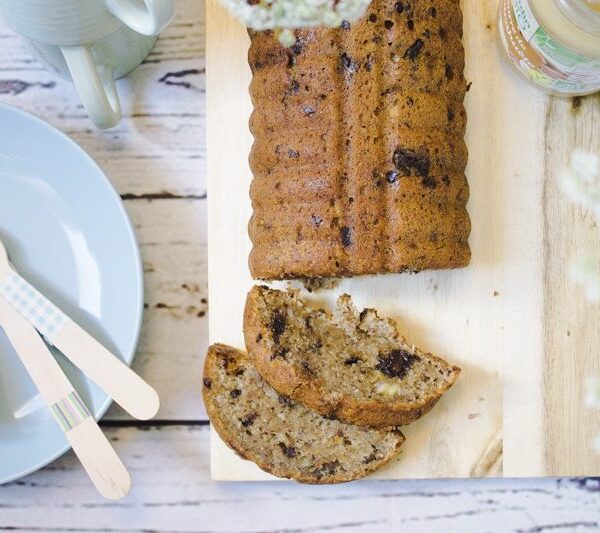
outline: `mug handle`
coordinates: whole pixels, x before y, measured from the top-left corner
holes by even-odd
[[[121,111],[120,102],[111,69],[105,66],[96,64],[92,56],[89,46],[84,45],[80,46],[66,46],[61,49],[75,86],[78,91],[83,104],[91,120],[98,128],[105,129],[115,126],[121,118]]]
[[[123,23],[138,33],[145,35],[156,35],[162,31],[169,23],[173,17],[174,13],[174,4],[172,0],[105,0],[105,5],[110,12]]]

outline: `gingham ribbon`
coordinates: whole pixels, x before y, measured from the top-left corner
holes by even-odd
[[[54,338],[62,329],[69,319],[63,313],[17,273],[13,271],[0,283],[0,294],[51,343],[53,343]]]
[[[67,396],[54,404],[50,406],[50,411],[65,433],[74,428],[91,415],[89,410],[80,397],[77,392],[73,391]]]

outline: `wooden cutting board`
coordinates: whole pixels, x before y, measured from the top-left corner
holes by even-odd
[[[470,267],[461,270],[369,277],[343,281],[338,287],[317,297],[330,305],[341,291],[350,293],[359,306],[375,307],[398,320],[407,338],[422,348],[444,356],[464,369],[458,382],[428,416],[406,428],[407,442],[400,457],[376,476],[388,478],[425,478],[493,476],[600,475],[600,455],[590,448],[593,435],[600,432],[600,412],[586,408],[583,401],[585,377],[600,374],[600,309],[587,302],[568,276],[569,264],[584,247],[600,257],[600,237],[590,214],[572,206],[559,191],[557,175],[574,146],[600,151],[600,98],[562,99],[547,96],[518,78],[504,62],[497,46],[496,1],[464,0],[464,39],[467,55],[466,78],[473,83],[466,100],[469,123],[466,139],[470,154],[467,172],[472,192],[468,207],[473,227],[470,239],[473,255]],[[243,348],[242,313],[246,293],[252,284],[246,261],[251,247],[246,229],[250,216],[248,155],[253,140],[247,126],[252,107],[247,89],[251,76],[247,62],[248,34],[215,0],[207,0],[207,43],[210,340]],[[253,480],[270,478],[251,463],[239,459],[213,434],[211,453],[212,475],[217,480]]]

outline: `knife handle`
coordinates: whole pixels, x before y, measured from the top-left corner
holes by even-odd
[[[110,500],[118,500],[124,498],[128,493],[131,487],[131,479],[129,473],[112,446],[93,417],[89,416],[78,425],[65,434],[73,450],[100,494]]]
[[[129,413],[136,418],[144,420],[152,418],[158,411],[160,402],[156,391],[145,382],[117,357],[109,351],[14,270],[9,268],[8,272],[0,282],[0,297],[4,298],[36,329],[44,336],[47,341],[58,349],[92,380]]]
[[[118,403],[124,410],[137,419],[146,420],[153,418],[158,411],[160,403],[158,395],[154,389],[141,378],[130,368],[73,321],[69,320],[60,331],[52,338],[52,344],[59,350],[85,374]]]
[[[0,324],[53,415],[100,494],[111,500],[121,499],[129,492],[131,480],[128,472],[86,406],[81,399],[42,339],[30,323],[2,297],[0,297]]]

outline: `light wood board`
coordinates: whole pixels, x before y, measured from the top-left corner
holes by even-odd
[[[423,348],[443,355],[464,369],[458,382],[429,415],[406,429],[407,442],[400,457],[376,476],[388,478],[418,478],[503,476],[586,475],[600,474],[600,457],[590,446],[593,433],[600,430],[600,412],[583,407],[583,384],[586,375],[600,374],[598,320],[600,312],[586,302],[566,274],[574,253],[585,243],[598,253],[599,240],[587,231],[593,225],[590,216],[569,205],[556,187],[557,174],[573,146],[600,149],[598,97],[576,100],[552,98],[524,83],[504,64],[497,47],[495,1],[464,0],[464,40],[467,53],[466,78],[473,83],[466,100],[469,123],[466,139],[470,154],[467,172],[472,192],[468,207],[473,227],[470,242],[473,253],[471,265],[463,270],[424,272],[418,275],[391,275],[347,280],[319,298],[330,304],[340,292],[350,292],[359,306],[370,306],[398,319],[408,339]],[[250,248],[247,225],[251,212],[248,190],[251,178],[247,158],[253,140],[247,128],[251,107],[248,91],[250,72],[246,57],[249,40],[247,31],[214,0],[207,2],[207,76],[208,140],[210,340],[243,348],[242,313],[246,293],[252,284],[247,265]],[[238,458],[213,434],[211,463],[213,478],[223,480],[269,479],[255,466]]]

